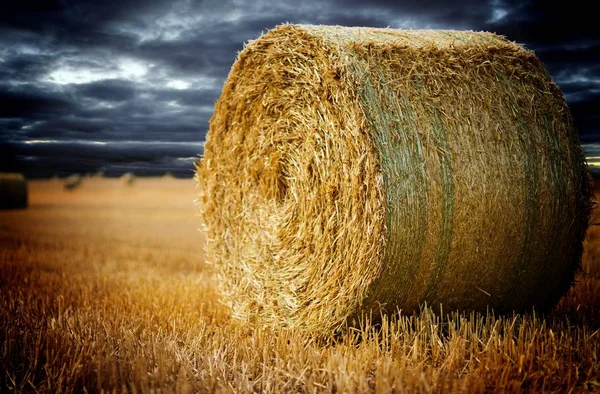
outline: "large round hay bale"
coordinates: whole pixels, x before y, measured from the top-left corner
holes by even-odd
[[[445,309],[513,311],[551,307],[570,286],[581,261],[582,243],[588,223],[590,187],[585,160],[564,98],[535,54],[494,34],[458,31],[406,31],[386,29],[282,25],[247,45],[234,64],[211,119],[203,158],[197,165],[200,211],[207,230],[207,259],[215,265],[222,293],[234,316],[245,319],[257,317],[266,324],[302,327],[308,330],[330,330],[364,314],[398,310],[414,311],[424,303]]]
[[[27,182],[24,176],[18,173],[0,173],[0,209],[20,209],[27,208],[28,204],[28,193]]]

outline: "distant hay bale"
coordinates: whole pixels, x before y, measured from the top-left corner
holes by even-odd
[[[0,173],[0,209],[23,209],[28,207],[28,193],[27,182],[24,176],[18,173]]]
[[[121,179],[123,183],[127,186],[133,186],[136,180],[136,175],[130,172],[126,172],[128,173],[123,174],[120,179]]]
[[[214,264],[223,298],[236,318],[257,319],[268,325],[298,327],[326,332],[369,313],[417,310],[423,303],[444,309],[514,311],[550,308],[570,286],[581,261],[582,245],[590,210],[590,185],[583,153],[564,98],[535,54],[494,34],[457,31],[407,31],[386,29],[283,25],[247,45],[234,64],[210,122],[204,156],[197,165],[199,209],[207,231],[207,259]]]
[[[64,186],[66,190],[73,190],[79,187],[82,183],[83,179],[81,175],[79,174],[72,174],[65,178],[64,182]]]

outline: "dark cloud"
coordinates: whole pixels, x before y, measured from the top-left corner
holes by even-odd
[[[159,171],[171,168],[191,176],[191,158],[202,149],[190,143],[203,141],[215,101],[233,62],[245,43],[278,24],[286,22],[405,28],[433,28],[487,30],[502,34],[535,50],[562,89],[568,101],[583,142],[589,145],[599,143],[600,38],[593,12],[577,0],[568,4],[534,1],[499,0],[450,2],[439,0],[401,2],[389,0],[360,1],[356,0],[249,2],[234,0],[121,1],[104,3],[95,1],[54,1],[38,2],[29,0],[4,4],[0,20],[0,170],[16,166],[38,175],[54,172],[93,172],[100,169],[116,172],[134,169],[138,172]]]
[[[50,56],[46,54],[14,54],[1,64],[0,73],[0,81],[33,81],[48,73],[51,68],[52,64],[55,60],[55,56]]]
[[[570,70],[582,68],[593,68],[595,75],[600,74],[600,40],[597,42],[588,42],[581,40],[575,44],[569,45],[558,45],[543,47],[535,50],[536,55],[544,62],[552,73],[556,74]]]
[[[600,38],[600,30],[597,26],[597,16],[592,12],[588,12],[589,2],[579,0],[569,1],[569,3],[534,0],[524,2],[516,1],[505,2],[507,8],[510,12],[502,19],[494,23],[489,24],[489,27],[494,29],[515,41],[526,44],[534,48],[539,46],[572,44],[582,41],[596,40]]]
[[[126,172],[135,172],[146,175],[155,175],[171,172],[176,175],[188,177],[192,175],[194,161],[202,150],[202,146],[193,143],[172,145],[158,142],[154,143],[131,141],[124,143],[113,143],[105,145],[98,145],[83,141],[67,140],[59,143],[34,143],[30,144],[20,143],[5,144],[2,148],[5,154],[4,158],[12,158],[3,160],[2,164],[15,166],[15,161],[20,161],[18,169],[40,176],[65,175],[75,172],[80,173],[91,173],[102,171],[110,175],[120,175]]]
[[[201,75],[216,76],[224,79],[226,77],[238,51],[242,50],[244,39],[227,41],[206,41],[200,36],[182,40],[166,42],[164,41],[155,41],[143,43],[138,46],[136,50],[136,54],[147,60],[158,62],[166,65],[173,70],[181,74]],[[212,34],[218,34],[216,31]]]
[[[220,94],[221,90],[220,88],[216,88],[212,89],[187,89],[183,90],[171,89],[159,91],[154,91],[153,93],[156,97],[168,102],[171,101],[177,101],[179,104],[195,108],[195,111],[199,111],[202,108],[208,106],[212,107],[213,104]]]
[[[84,1],[66,1],[60,0],[38,1],[24,0],[5,4],[0,19],[2,25],[12,28],[38,32],[63,37],[76,32],[80,34],[79,38],[84,42],[88,39],[94,41],[105,33],[102,29],[113,24],[119,24],[125,20],[132,21],[138,21],[140,17],[150,13],[164,11],[170,7],[170,2],[148,0],[143,2],[132,0],[122,0],[111,2],[101,2],[92,0]]]
[[[575,125],[579,131],[581,141],[584,143],[593,143],[600,142],[599,128],[600,126],[600,91],[596,91],[595,93],[587,95],[586,97],[578,101],[573,102],[569,105],[574,121]]]
[[[49,121],[33,126],[21,134],[20,141],[31,139],[69,139],[78,138],[93,141],[107,142],[135,140],[141,138],[145,140],[162,140],[169,142],[194,141],[199,142],[204,138],[193,139],[189,137],[200,134],[198,122],[207,123],[208,117],[203,119],[191,118],[186,124],[184,119],[173,125],[165,120],[147,121],[127,121],[121,122],[104,119],[99,120],[78,118]],[[116,128],[115,123],[119,124],[120,128]]]
[[[0,118],[19,118],[30,119],[53,118],[63,116],[69,113],[76,105],[63,95],[58,93],[41,90],[36,86],[32,84],[21,85],[17,88],[9,87],[4,86],[4,91],[0,90]]]
[[[135,86],[132,82],[116,79],[109,80],[103,80],[81,85],[75,86],[76,94],[85,98],[97,99],[103,101],[120,102],[133,99],[135,96]]]

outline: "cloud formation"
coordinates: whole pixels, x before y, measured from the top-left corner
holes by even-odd
[[[0,170],[23,168],[32,176],[105,170],[116,175],[123,172],[154,173],[170,171],[183,176],[192,176],[193,158],[200,154],[212,111],[230,67],[244,43],[278,24],[285,22],[404,28],[439,28],[485,30],[502,34],[536,51],[566,95],[583,143],[598,144],[600,89],[600,38],[591,15],[575,4],[557,6],[539,1],[520,2],[503,0],[450,2],[439,0],[404,2],[380,0],[365,2],[355,0],[252,2],[233,0],[120,1],[103,4],[95,1],[54,1],[38,2],[25,0],[5,6],[0,18]]]

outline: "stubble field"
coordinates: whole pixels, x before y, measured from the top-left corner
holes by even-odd
[[[66,192],[59,180],[30,181],[30,209],[0,211],[0,392],[340,392],[579,392],[600,391],[600,227],[591,227],[586,243],[583,267],[575,285],[549,316],[534,314],[504,316],[464,314],[442,319],[425,309],[420,315],[385,319],[381,326],[349,330],[340,336],[327,340],[310,338],[301,332],[271,329],[232,321],[220,303],[210,268],[204,263],[202,234],[198,230],[200,219],[194,215],[194,181],[168,178],[138,179],[131,187],[117,179],[86,179],[80,188]]]

